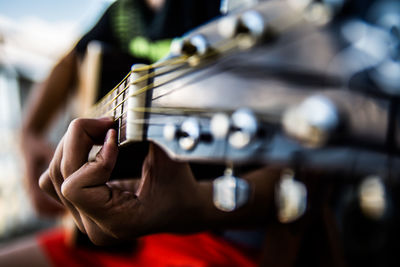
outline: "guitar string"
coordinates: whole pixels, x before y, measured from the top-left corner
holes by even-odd
[[[178,58],[173,58],[158,62],[155,63],[150,65],[143,66],[134,70],[132,70],[129,72],[127,74],[116,86],[103,97],[102,98],[99,102],[94,105],[94,107],[98,105],[111,94],[128,78],[131,74],[135,72],[139,72],[149,70],[152,68],[162,67],[162,66],[170,64],[176,60],[178,60],[184,56],[182,56]]]
[[[139,89],[130,95],[129,96],[125,96],[125,98],[112,109],[107,111],[105,114],[106,115],[112,112],[116,109],[131,97],[133,97],[146,92],[147,91],[163,85],[174,80],[179,78],[187,73],[188,72],[193,70],[189,68],[188,70],[180,72],[179,74],[173,77],[168,80],[166,80],[161,83],[154,84],[154,83],[149,84]],[[149,74],[147,74],[139,78],[133,82],[128,83],[121,92],[107,103],[107,107],[109,105],[114,101],[124,92],[128,89],[130,85],[133,85],[138,83],[144,81],[149,78],[155,78],[167,73],[171,71],[170,69],[163,72],[157,72],[155,71]],[[182,63],[180,64],[187,63],[182,60],[187,60],[187,56],[182,59],[178,59],[178,61],[176,64]],[[119,85],[114,88],[113,91],[115,91],[117,87],[123,83],[130,75],[129,73],[121,83],[120,81]],[[95,108],[102,103],[100,102],[93,107]],[[172,71],[175,71],[180,68],[179,67],[174,70]],[[111,91],[110,93],[106,95],[106,96],[112,93]]]
[[[280,16],[273,21],[274,23],[270,22],[270,25],[275,24],[273,28],[275,33],[280,33],[285,31],[298,24],[302,20],[303,20],[302,16],[289,16],[291,18],[287,20],[283,19],[289,17],[287,16]],[[218,50],[214,50],[202,58],[212,57],[217,54],[225,53],[228,51],[238,47],[239,40],[232,39],[227,41],[225,40],[220,41],[221,44],[214,45],[218,48]],[[106,112],[106,115],[112,112],[124,103],[128,98],[133,97],[160,86],[171,81],[180,77],[180,75],[161,84],[154,85],[153,83],[146,86],[137,90],[137,91],[126,97],[112,109]],[[148,76],[149,74],[139,78],[137,82],[129,83],[123,90],[123,92],[130,86],[128,85],[136,84],[143,81],[147,78],[154,77],[158,75]],[[151,68],[146,66],[142,68],[144,69],[138,68],[137,72],[150,69]],[[120,92],[117,96],[113,98],[110,102],[114,100],[123,93],[122,92]],[[185,57],[184,59],[185,62],[191,58]],[[166,73],[161,73],[160,75],[167,73],[168,71],[164,72]],[[163,61],[159,63],[164,63]]]
[[[175,58],[150,65],[138,68],[136,70],[132,71],[110,92],[106,96],[110,94],[114,91],[134,72],[138,72],[173,64],[173,63],[177,64],[184,63],[191,59],[187,56],[182,56],[178,58]],[[184,75],[192,69],[190,69],[177,76],[158,84],[151,83],[139,89],[130,95],[126,97],[112,109],[106,112],[104,115],[107,115],[115,110],[130,98],[136,96],[154,88],[159,87],[167,83],[179,78]],[[283,32],[296,25],[299,21],[303,19],[302,16],[294,16],[294,18],[290,16],[291,20],[285,20],[281,18],[286,16],[282,16],[275,19],[274,27],[275,33]],[[238,43],[239,43],[237,39],[233,39],[229,40],[220,40],[221,45],[217,44],[214,46],[220,49],[216,50],[213,50],[209,53],[201,58],[199,59],[205,59],[214,55],[224,53],[235,48],[238,48]],[[131,85],[144,81],[149,78],[154,77],[160,76],[170,71],[170,70],[163,72],[158,75],[155,75],[154,72],[140,77],[135,81],[131,82],[116,96],[106,104],[108,105],[118,98]],[[138,107],[139,108],[147,109],[147,112],[150,112],[152,108]],[[123,114],[116,119],[116,120],[120,118]],[[280,27],[276,26],[280,24]],[[269,24],[272,25],[272,22]]]
[[[136,96],[137,96],[148,91],[149,90],[159,87],[163,85],[179,78],[191,71],[195,70],[191,68],[188,69],[184,71],[182,71],[175,76],[162,82],[154,84],[154,83],[149,84],[139,89],[131,94],[127,96],[113,108],[102,114],[106,116],[108,115],[119,107],[130,98]],[[205,59],[214,56],[221,52],[221,51],[225,52],[227,50],[235,48],[237,43],[237,40],[233,40],[230,42],[224,42],[219,51],[213,51],[202,58]],[[128,88],[130,84],[128,84],[128,86],[124,88],[124,91]],[[154,77],[161,76],[161,75],[162,74],[154,76]],[[166,71],[166,73],[168,72],[170,71]]]
[[[122,114],[115,118],[116,122],[129,112],[146,113],[152,113],[162,115],[179,115],[188,114],[192,113],[197,115],[202,112],[204,118],[205,117],[211,118],[214,114],[218,113],[231,114],[235,111],[231,109],[218,109],[190,108],[169,107],[171,108],[160,107],[152,108],[139,107],[135,108],[131,108],[123,112]],[[157,118],[153,118],[151,119],[136,119],[127,121],[125,122],[129,123],[148,125],[166,125],[165,119]],[[262,116],[256,116],[263,119],[261,121],[272,123],[279,123],[281,120],[281,112],[277,111],[276,112],[270,111],[268,113],[262,112]],[[163,121],[163,123],[149,123],[150,121],[155,119],[159,119]],[[261,112],[258,114],[261,115]]]
[[[161,76],[170,72],[171,72],[171,68],[163,71],[155,71],[151,73],[145,75],[132,82],[127,83],[125,87],[115,96],[104,105],[100,108],[103,109],[105,108],[111,104],[116,100],[132,85],[139,84],[137,83],[142,82],[150,78],[153,78]],[[145,87],[138,89],[135,93],[128,96],[124,96],[124,100],[117,104],[114,108],[107,111],[107,113],[111,112],[116,109],[122,104],[124,103],[126,98],[132,97],[137,95],[152,88],[154,88],[153,83],[151,84],[145,86]],[[179,68],[181,67],[176,67]]]
[[[146,80],[150,78],[156,77],[158,75],[162,75],[166,73],[171,70],[164,71],[166,72],[158,73],[156,76],[155,72],[149,73],[141,77],[134,81],[129,83],[126,87],[113,98],[104,104],[102,102],[106,101],[106,99],[118,89],[120,85],[128,79],[133,73],[138,72],[146,71],[147,70],[156,68],[160,68],[164,66],[170,66],[185,63],[186,58],[187,57],[184,56],[180,57],[163,61],[157,64],[156,63],[151,65],[144,66],[131,71],[126,75],[120,83],[119,83],[108,93],[96,104],[91,108],[94,109],[103,104],[103,107],[110,105],[113,101],[121,95],[129,86]]]
[[[149,113],[151,113],[163,115],[179,115],[192,113],[195,114],[204,113],[204,114],[208,113],[223,112],[233,112],[230,110],[215,109],[195,108],[185,108],[173,107],[169,108],[165,107],[133,107],[135,108],[130,108],[126,110],[121,114],[117,117],[114,119],[117,120],[123,117],[128,112]]]
[[[187,70],[182,73],[178,73],[175,77],[171,77],[171,78],[164,81],[156,84],[152,83],[145,86],[139,89],[131,94],[127,96],[119,103],[113,108],[104,113],[106,116],[112,113],[113,112],[131,98],[139,95],[151,89],[153,89],[163,85],[177,79],[185,74],[191,70]]]

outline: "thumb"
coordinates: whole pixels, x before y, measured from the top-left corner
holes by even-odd
[[[74,204],[83,209],[86,207],[101,207],[110,200],[112,196],[110,187],[106,184],[110,177],[116,162],[118,153],[118,149],[116,139],[116,132],[114,129],[110,129],[107,133],[106,139],[104,144],[94,161],[88,162],[66,179],[63,183],[61,189],[63,196]]]

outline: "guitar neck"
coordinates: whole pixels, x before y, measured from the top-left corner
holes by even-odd
[[[153,89],[159,89],[165,86],[172,81],[181,77],[193,69],[187,67],[185,57],[177,57],[150,65],[139,64],[135,64],[125,78],[97,103],[90,110],[88,116],[93,118],[109,116],[113,118],[117,122],[119,135],[118,142],[121,145],[130,142],[145,140],[146,119],[151,107]]]

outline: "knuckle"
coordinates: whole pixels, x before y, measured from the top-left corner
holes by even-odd
[[[43,191],[47,191],[48,188],[51,183],[50,176],[49,178],[48,171],[46,171],[46,172],[42,174],[38,181],[39,188],[43,190]]]
[[[72,120],[69,126],[69,129],[67,130],[74,131],[78,129],[82,128],[84,121],[85,120],[81,118],[77,118],[77,119]]]
[[[81,134],[86,130],[84,130],[86,127],[89,120],[90,119],[82,118],[77,118],[73,120],[72,120],[69,125],[68,127],[67,134],[69,133],[69,134],[81,136]]]
[[[60,166],[61,164],[60,168],[60,172],[62,176],[64,179],[71,175],[74,171],[74,169],[69,165],[71,164],[68,164],[64,158],[61,161]]]
[[[64,197],[70,201],[74,201],[75,197],[75,190],[74,184],[69,181],[71,180],[67,180],[63,182],[60,189],[61,193],[63,196]]]
[[[59,176],[63,176],[62,175],[59,169],[55,164],[52,164],[49,166],[48,173],[50,180],[54,182],[55,181],[60,178],[62,178]]]

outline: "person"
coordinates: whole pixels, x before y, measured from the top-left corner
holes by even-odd
[[[183,182],[188,186],[184,191],[182,186],[176,188],[177,196],[165,202],[165,206],[155,206],[164,203],[161,196],[168,197],[167,185],[159,186],[156,190],[162,190],[158,198],[151,202],[154,206],[143,213],[148,221],[139,225],[135,232],[129,233],[135,223],[130,220],[124,223],[129,228],[118,226],[122,233],[112,233],[108,230],[104,231],[88,217],[81,217],[72,203],[63,197],[59,188],[54,186],[55,191],[51,190],[49,180],[44,175],[40,185],[63,201],[64,206],[42,193],[37,185],[38,178],[51,157],[53,150],[45,138],[47,132],[54,115],[66,101],[79,80],[79,65],[84,55],[86,48],[92,40],[100,40],[113,50],[117,50],[122,56],[125,68],[134,63],[151,63],[163,57],[172,38],[181,35],[190,29],[218,15],[219,1],[191,1],[119,0],[108,9],[93,29],[86,34],[55,66],[46,80],[35,91],[29,101],[22,129],[22,143],[30,194],[36,210],[41,214],[48,216],[63,214],[66,208],[73,214],[80,230],[85,233],[97,244],[110,244],[125,239],[132,240],[139,236],[161,232],[189,232],[215,228],[237,216],[242,218],[246,214],[255,212],[253,206],[246,210],[243,215],[234,213],[222,220],[227,215],[213,208],[210,196],[211,192],[210,183],[197,183],[187,164],[179,164],[170,160],[159,148],[152,146],[142,174],[149,174],[150,170],[169,168],[174,174],[176,170],[182,175],[176,179]],[[208,233],[202,233],[188,236],[170,235],[150,235],[140,239],[141,252],[122,256],[118,253],[98,251],[92,247],[71,247],[66,244],[67,236],[63,230],[54,230],[9,247],[0,251],[0,265],[8,266],[29,264],[34,266],[69,265],[86,263],[101,264],[122,262],[131,264],[138,263],[131,257],[142,257],[143,262],[149,261],[146,255],[155,261],[153,252],[160,255],[159,264],[184,264],[186,258],[199,262],[204,261],[215,266],[223,265],[254,266],[254,259],[242,252],[248,250]],[[150,196],[142,197],[149,193],[149,187],[155,186],[152,181],[166,181],[154,178],[122,183],[113,182],[107,183],[124,198],[148,201]],[[110,127],[110,120],[75,121],[70,128],[73,132],[71,136],[88,123],[91,130],[100,131],[100,135]],[[115,85],[127,71],[113,71],[112,67],[106,76],[108,81],[102,81],[99,96],[103,96],[111,84]],[[135,198],[136,194],[118,190],[129,185],[141,191],[140,198]],[[113,145],[110,151],[115,151],[115,134],[112,130],[109,135],[109,142]],[[184,252],[180,256],[167,260],[166,255],[179,250]],[[193,216],[202,210],[210,214],[202,218]],[[200,198],[191,199],[194,195],[178,195],[185,192],[194,194]],[[151,215],[148,211],[156,207],[158,212]],[[128,209],[117,215],[126,217]],[[122,223],[125,218],[119,218],[115,222]],[[163,165],[156,168],[153,161]],[[185,206],[172,207],[186,202]],[[202,248],[195,254],[196,246]],[[122,205],[135,203],[128,201]],[[195,245],[189,246],[192,241]],[[137,247],[132,248],[137,252]],[[207,246],[210,250],[204,250]]]
[[[46,216],[59,215],[63,209],[42,193],[37,185],[38,178],[47,166],[54,150],[53,146],[48,142],[47,137],[50,126],[56,115],[71,97],[79,85],[81,65],[88,47],[92,41],[100,41],[108,52],[104,53],[109,64],[102,64],[105,68],[102,72],[97,98],[99,99],[121,81],[134,63],[151,63],[160,59],[168,53],[170,41],[174,38],[180,36],[191,29],[205,22],[219,14],[219,1],[135,0],[119,0],[110,6],[92,29],[80,39],[78,43],[60,59],[51,71],[47,79],[35,89],[27,102],[21,133],[21,142],[22,152],[26,167],[26,179],[32,202],[38,213]]]

